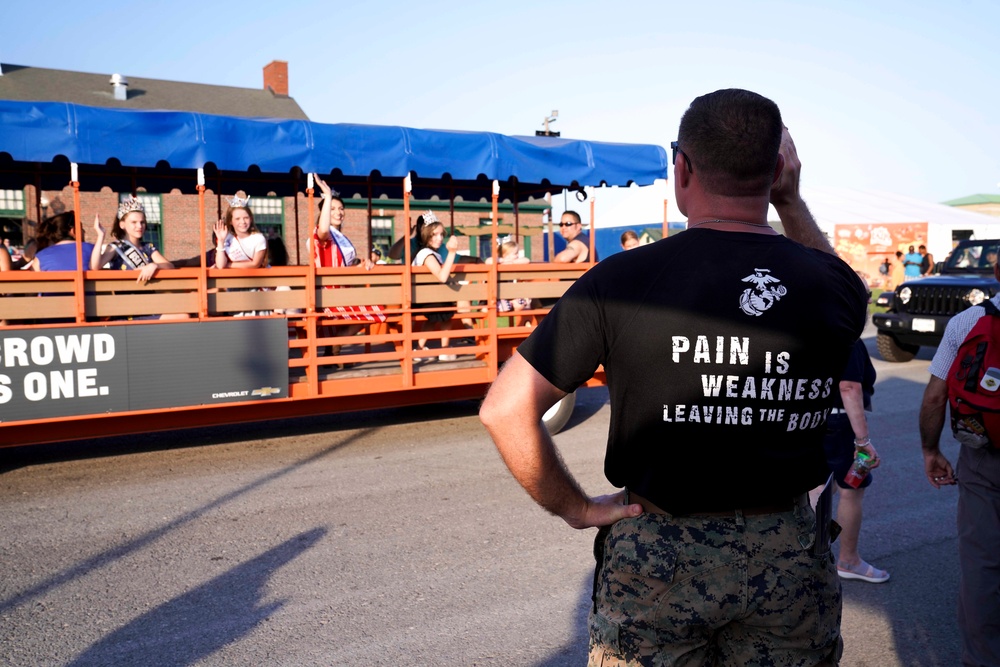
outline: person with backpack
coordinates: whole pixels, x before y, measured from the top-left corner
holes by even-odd
[[[1000,294],[982,305],[972,306],[952,318],[929,368],[930,376],[920,408],[919,425],[926,477],[934,488],[957,485],[959,494],[957,515],[960,576],[958,599],[958,621],[962,643],[962,661],[964,665],[1000,665],[1000,378]],[[951,406],[953,434],[961,442],[956,471],[940,449],[940,439],[949,402]],[[1000,281],[1000,268],[994,267],[994,274]]]

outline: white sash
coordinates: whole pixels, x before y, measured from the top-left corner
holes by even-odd
[[[356,251],[354,247],[345,235],[331,226],[330,231],[331,237],[340,249],[344,259],[344,266],[352,266],[356,258]]]
[[[227,238],[224,248],[226,254],[230,261],[234,262],[251,261],[253,258],[249,256],[244,249],[238,238],[231,234]]]

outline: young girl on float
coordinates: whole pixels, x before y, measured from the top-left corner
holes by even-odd
[[[163,256],[152,243],[142,242],[147,224],[144,206],[138,198],[130,196],[120,203],[115,222],[111,231],[114,240],[105,245],[106,232],[100,221],[99,215],[95,216],[94,227],[97,239],[90,257],[90,270],[98,270],[106,265],[113,270],[139,270],[137,282],[145,284],[153,277],[158,269],[171,269],[175,266]]]
[[[255,226],[252,210],[249,207],[250,197],[242,198],[235,196],[229,202],[229,207],[224,218],[219,220],[214,226],[214,232],[216,239],[216,268],[263,268],[267,254],[267,241]]]
[[[421,247],[412,261],[412,266],[426,266],[432,274],[442,283],[449,282],[458,247],[458,239],[451,235],[446,243],[447,257],[442,265],[437,251],[442,246],[444,237],[444,225],[438,221],[433,212],[429,210],[422,215],[423,225],[420,234]],[[450,328],[450,321],[455,313],[449,310],[423,313],[429,322],[429,330],[442,331],[447,323]],[[456,359],[456,354],[441,354],[438,358],[443,361],[452,361]],[[426,339],[419,339],[418,349],[426,350]],[[441,338],[441,347],[448,347],[451,338]],[[423,304],[422,307],[453,305],[446,303],[436,303],[434,304]]]
[[[529,264],[531,259],[520,256],[519,244],[510,236],[498,238],[499,255],[497,260],[498,264]],[[520,311],[529,307],[530,303],[528,299],[519,298],[515,299],[497,299],[497,312],[506,313]],[[515,319],[515,326],[521,326],[521,319],[518,315]],[[485,260],[487,264],[492,263],[494,258],[490,257]]]
[[[112,270],[138,270],[137,283],[144,284],[152,279],[158,269],[171,269],[175,266],[163,256],[152,243],[142,241],[147,224],[143,203],[137,198],[131,195],[120,203],[112,230],[113,241],[105,245],[106,233],[100,221],[99,215],[95,215],[94,226],[97,239],[90,256],[90,270],[98,270],[105,266]],[[166,314],[131,317],[127,319],[186,319],[190,316],[185,313]]]

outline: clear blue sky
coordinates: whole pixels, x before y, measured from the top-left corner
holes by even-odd
[[[850,1],[803,4],[795,2],[494,2],[258,2],[194,2],[183,0],[162,4],[94,0],[87,2],[7,2],[0,31],[0,62],[34,66],[245,87],[261,87],[263,66],[274,59],[289,61],[290,92],[311,119],[320,122],[347,122],[532,134],[552,108],[561,112],[553,128],[572,138],[667,145],[674,139],[680,116],[693,97],[722,87],[743,87],[768,95],[778,103],[798,145],[806,185],[876,189],[936,202],[976,193],[1000,194],[1000,46],[1000,4],[994,0],[940,2]]]

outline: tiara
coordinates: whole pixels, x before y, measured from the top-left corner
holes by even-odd
[[[230,200],[229,198],[228,203],[231,208],[248,208],[250,197],[248,195],[245,199],[238,196],[239,195],[234,195]]]
[[[498,247],[503,245],[505,243],[509,242],[513,242],[513,238],[510,234],[502,237],[498,237],[497,242]]]
[[[430,210],[426,210],[422,215],[425,225],[431,224],[439,221],[436,215]]]
[[[128,195],[130,196],[120,202],[117,216],[119,220],[123,219],[129,212],[140,212],[144,213],[144,205],[139,199],[132,195]]]

